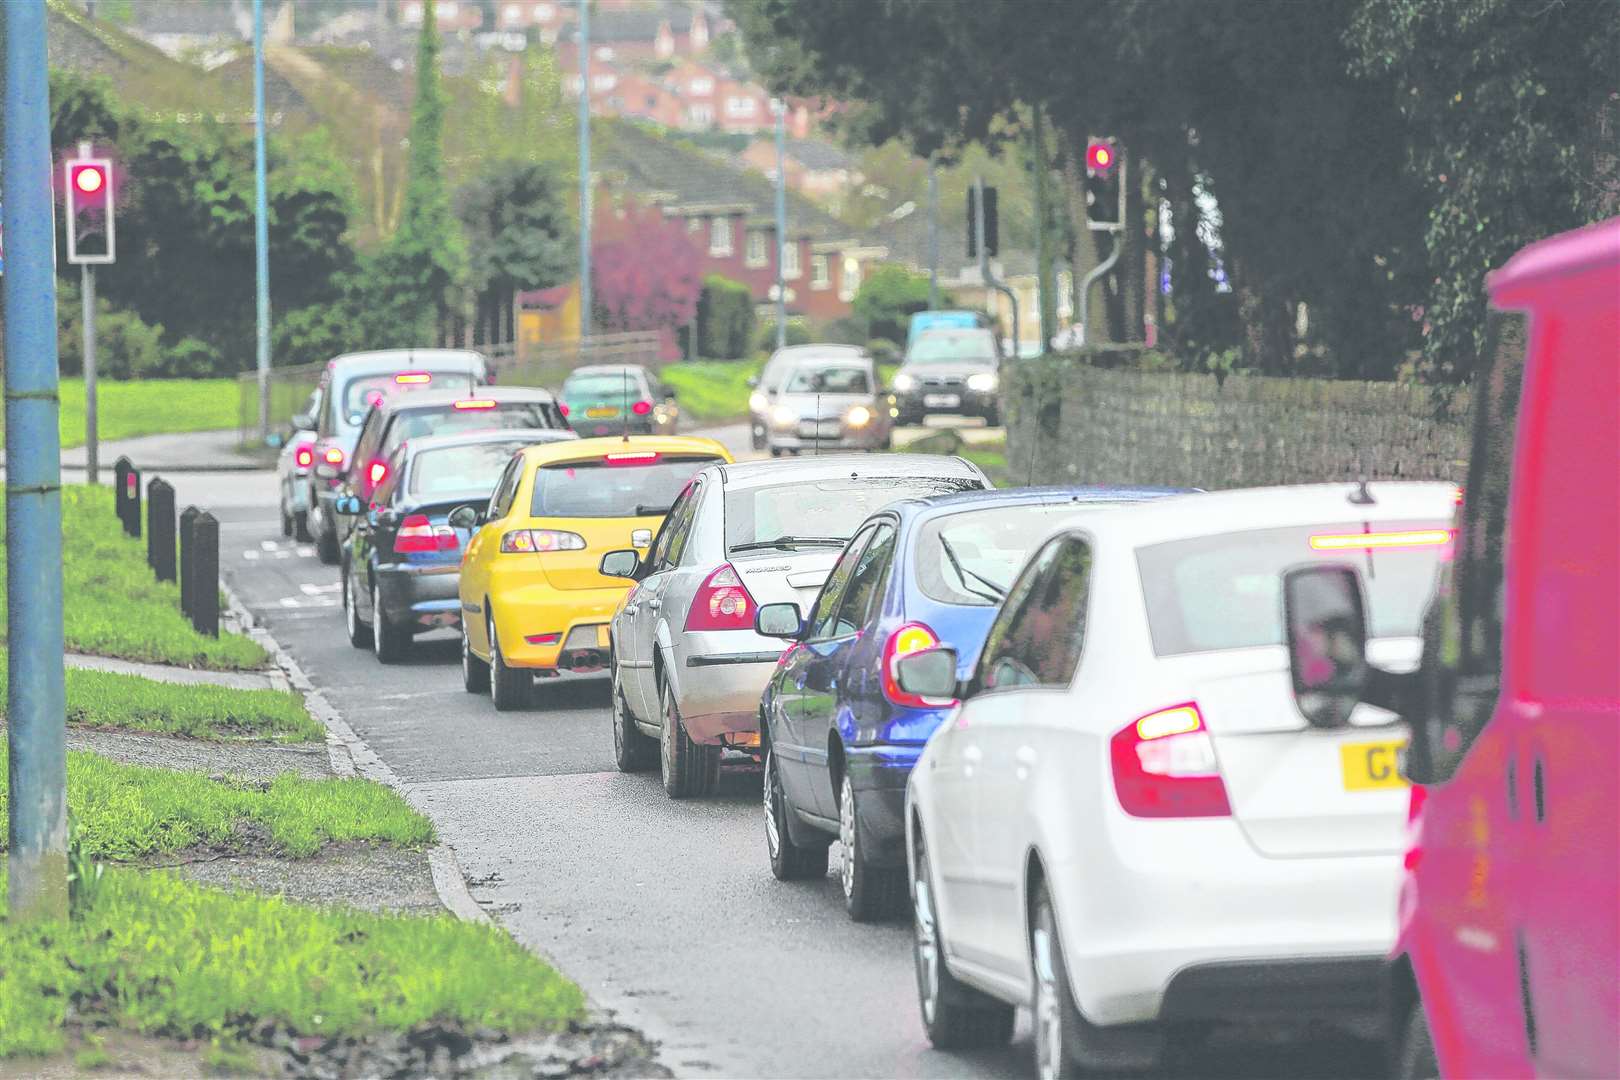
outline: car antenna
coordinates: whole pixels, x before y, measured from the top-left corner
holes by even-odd
[[[814,429],[815,433],[814,438],[814,443],[813,456],[819,456],[820,445],[821,405],[821,394],[818,388],[816,395],[815,418]]]
[[[621,407],[622,431],[622,441],[628,445],[629,439],[629,391],[628,366],[621,366],[621,379],[623,391],[623,403]]]
[[[1377,501],[1370,491],[1368,478],[1363,474],[1359,479],[1357,487],[1348,497],[1348,501],[1356,505],[1374,505]]]
[[[1041,424],[1041,411],[1048,388],[1044,379],[1040,385],[1039,396],[1035,404],[1034,416],[1035,422],[1031,436],[1031,444],[1029,458],[1029,465],[1026,478],[1026,487],[1034,487],[1033,482],[1036,460],[1036,454]]]

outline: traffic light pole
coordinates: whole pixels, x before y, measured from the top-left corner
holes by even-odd
[[[1013,358],[1018,358],[1020,340],[1019,311],[1016,294],[1004,283],[991,276],[988,255],[986,248],[984,223],[985,207],[984,188],[982,175],[975,175],[974,221],[975,243],[981,280],[989,288],[994,288],[1007,298],[1011,306],[1012,322]]]
[[[776,291],[776,348],[780,350],[786,347],[786,291],[784,267],[785,252],[787,248],[785,201],[785,122],[786,102],[775,98],[770,106],[775,114],[776,169],[775,198],[775,213],[777,248],[775,263]]]
[[[259,401],[259,423],[261,444],[269,440],[270,428],[270,313],[266,160],[266,133],[264,68],[263,0],[253,0],[254,55],[255,164],[256,333],[256,363]]]
[[[54,236],[54,213],[44,0],[15,0],[0,6],[5,31],[4,128],[0,173],[4,177],[3,230],[9,259],[3,276],[5,359],[6,534],[8,666],[7,711],[9,751],[8,908],[14,922],[61,920],[67,916],[65,749],[59,405]]]
[[[590,338],[592,325],[591,241],[592,221],[592,194],[590,180],[590,57],[589,24],[590,0],[578,0],[578,25],[580,88],[578,124],[580,243],[579,253],[580,271],[580,338],[582,344]]]
[[[938,201],[937,154],[930,154],[928,166],[928,226],[929,310],[938,309]]]
[[[82,317],[83,329],[83,373],[86,397],[86,466],[87,484],[98,485],[98,425],[96,347],[96,314],[95,267],[84,263],[81,268]]]
[[[1109,232],[1113,237],[1112,249],[1108,257],[1091,270],[1083,279],[1079,290],[1080,308],[1079,312],[1080,338],[1082,347],[1089,345],[1089,314],[1090,292],[1092,285],[1109,272],[1119,260],[1124,244],[1123,232],[1125,217],[1125,194],[1128,177],[1128,160],[1122,156],[1119,161],[1120,178],[1119,187],[1119,210],[1117,223],[1109,225],[1087,222],[1089,228],[1094,231]]]

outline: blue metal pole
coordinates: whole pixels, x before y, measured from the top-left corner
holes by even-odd
[[[776,314],[776,346],[779,350],[786,347],[786,290],[783,263],[788,241],[786,233],[785,190],[785,122],[786,102],[778,100],[773,102],[773,110],[776,115],[776,168],[775,207],[776,229],[778,246],[776,264],[777,307]]]
[[[592,317],[591,259],[592,197],[590,175],[590,77],[589,0],[579,0],[579,68],[580,80],[578,133],[579,147],[580,226],[580,335],[582,342],[590,337]]]
[[[9,910],[13,920],[64,918],[67,914],[62,552],[54,217],[44,0],[14,0],[3,5],[6,33],[3,161],[3,225],[7,259],[2,281],[5,315],[5,403],[8,641],[9,813]]]
[[[266,441],[270,433],[270,313],[267,190],[266,169],[266,132],[264,71],[263,1],[253,0],[254,53],[254,79],[256,219],[255,238],[256,262],[256,355],[259,407],[260,441]]]

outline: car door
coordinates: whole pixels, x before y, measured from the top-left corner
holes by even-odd
[[[349,573],[355,576],[355,599],[357,613],[368,622],[374,619],[371,593],[372,575],[376,562],[392,554],[393,535],[398,526],[393,506],[399,486],[397,472],[404,465],[404,453],[398,452],[391,463],[389,475],[355,517],[348,542]]]
[[[467,543],[462,563],[459,588],[462,599],[463,623],[469,642],[487,658],[489,650],[484,604],[488,594],[489,560],[496,552],[500,532],[499,523],[510,512],[522,475],[525,458],[520,454],[515,454],[501,475],[483,515],[483,521]]]
[[[654,658],[659,648],[658,631],[665,618],[663,610],[665,593],[687,543],[702,490],[700,482],[695,478],[683,491],[671,508],[644,562],[645,571],[635,585],[627,602],[627,615],[632,623],[631,638],[634,650],[631,670],[635,673],[638,715],[649,719],[662,717]]]
[[[801,811],[831,819],[831,800],[818,798],[817,779],[825,786],[825,726],[818,734],[808,726],[804,701],[810,667],[817,660],[816,645],[837,637],[839,612],[862,552],[876,529],[870,526],[857,532],[830,573],[809,614],[803,639],[784,654],[776,680],[781,707],[777,718],[783,726],[773,726],[772,744],[788,803]]]

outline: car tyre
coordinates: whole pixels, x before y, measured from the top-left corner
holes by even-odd
[[[317,538],[316,542],[318,558],[324,565],[336,565],[340,560],[340,547],[335,527],[327,527],[322,529]]]
[[[851,778],[846,771],[840,783],[840,876],[846,908],[851,919],[857,922],[872,922],[903,912],[907,885],[904,869],[874,865],[866,859],[859,841],[857,798]]]
[[[773,876],[781,882],[825,878],[829,863],[829,843],[817,843],[806,847],[794,842],[788,823],[789,812],[774,753],[767,748],[764,765],[763,790],[767,851]]]
[[[610,653],[609,663],[615,762],[619,771],[628,773],[648,771],[656,762],[659,748],[656,741],[641,732],[630,712],[624,696],[619,664]]]
[[[371,592],[373,614],[372,625],[373,648],[377,660],[384,664],[396,663],[404,658],[412,643],[412,635],[403,627],[388,620],[385,615],[380,592],[380,583],[374,580]]]
[[[1432,1036],[1421,1001],[1413,1001],[1409,1010],[1397,1052],[1393,1072],[1397,1080],[1437,1080],[1441,1075]]]
[[[945,941],[934,904],[929,861],[925,841],[919,833],[914,858],[915,878],[912,884],[913,920],[913,950],[921,1014],[930,1043],[938,1049],[971,1049],[1006,1045],[1012,1037],[1016,1008],[956,980],[945,961]]]
[[[461,621],[461,664],[464,688],[468,693],[479,694],[489,691],[491,682],[489,665],[472,653],[467,628],[467,621],[464,617]]]
[[[765,449],[767,444],[767,438],[764,429],[758,425],[751,426],[751,445],[753,450],[757,451]]]
[[[280,509],[280,515],[281,535],[284,537],[292,537],[294,530],[293,518],[283,505]]]
[[[720,758],[720,746],[700,746],[693,742],[686,731],[672,690],[666,680],[659,686],[663,717],[660,739],[660,769],[663,786],[670,797],[676,799],[706,796],[712,792],[717,784]]]
[[[992,406],[984,415],[985,425],[988,427],[997,427],[1001,426],[1002,420],[999,406]]]
[[[783,456],[784,450],[780,447],[773,446],[769,448],[770,456],[773,458],[779,458]]]
[[[300,543],[309,543],[313,539],[309,528],[307,511],[297,511],[292,515],[293,527],[293,538]]]
[[[487,616],[486,623],[489,641],[491,698],[497,711],[513,711],[528,706],[533,678],[528,670],[510,668],[505,662],[500,649],[497,630],[492,616]]]
[[[345,571],[342,576],[342,594],[345,625],[349,642],[354,648],[364,649],[372,646],[372,629],[361,621],[358,615],[355,593],[354,573]]]

